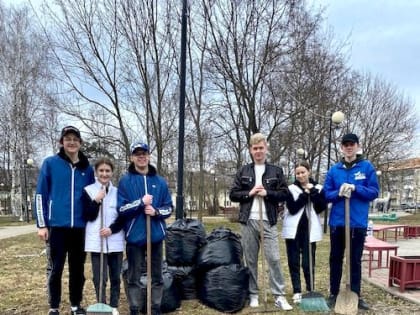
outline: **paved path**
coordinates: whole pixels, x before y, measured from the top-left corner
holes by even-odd
[[[17,236],[30,233],[36,233],[37,229],[34,223],[29,225],[11,226],[0,226],[0,239],[3,239]]]

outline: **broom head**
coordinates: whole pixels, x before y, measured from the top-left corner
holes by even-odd
[[[300,303],[300,307],[303,311],[308,312],[324,312],[326,313],[330,311],[330,310],[323,295],[317,292],[310,292],[303,295],[302,294],[302,299]]]
[[[112,314],[112,307],[109,306],[109,305],[102,303],[95,303],[97,304],[90,305],[87,309],[87,315],[107,315]]]

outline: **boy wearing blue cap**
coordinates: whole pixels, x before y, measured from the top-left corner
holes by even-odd
[[[142,142],[135,142],[130,146],[131,160],[127,173],[121,178],[118,188],[118,203],[119,215],[125,223],[126,241],[126,252],[128,264],[127,283],[128,298],[131,315],[138,315],[145,305],[141,295],[141,288],[140,277],[146,268],[145,263],[147,243],[147,237],[146,218],[150,215],[151,241],[151,279],[152,283],[151,302],[152,315],[161,315],[160,307],[163,291],[162,264],[163,256],[163,242],[166,232],[165,219],[169,217],[173,210],[171,195],[166,180],[157,174],[156,168],[150,164],[150,155],[149,146]]]

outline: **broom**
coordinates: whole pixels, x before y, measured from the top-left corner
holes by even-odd
[[[302,299],[300,304],[300,308],[304,311],[309,312],[329,312],[329,308],[325,300],[324,296],[320,293],[314,291],[314,284],[313,265],[312,246],[310,238],[311,226],[311,215],[310,200],[310,196],[308,196],[308,202],[305,206],[305,213],[308,219],[308,237],[309,263],[310,285],[310,292],[306,293],[307,294],[302,295]]]
[[[90,305],[87,309],[87,315],[105,315],[112,314],[112,307],[106,304],[102,303],[95,303],[97,304]],[[100,272],[99,293],[98,300],[100,301],[102,299],[103,285],[102,280],[103,282],[103,263],[104,265],[103,259],[104,261],[103,252],[103,238],[104,237],[100,236]],[[101,230],[103,227],[103,207],[101,202],[100,209],[100,222]]]

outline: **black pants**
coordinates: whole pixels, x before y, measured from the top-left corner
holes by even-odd
[[[54,227],[49,229],[49,236],[50,258],[51,268],[48,279],[48,293],[50,308],[59,308],[61,300],[62,284],[62,275],[67,255],[68,256],[69,278],[69,296],[72,307],[81,304],[83,293],[83,288],[85,280],[84,273],[84,266],[86,254],[84,250],[85,236],[85,228],[56,228]]]
[[[330,256],[329,260],[330,268],[330,294],[335,295],[339,294],[340,283],[342,275],[343,264],[343,260],[345,249],[345,227],[332,227],[330,230]],[[362,256],[366,233],[366,228],[352,228],[350,231],[350,268],[351,290],[360,296],[361,282]]]
[[[91,253],[92,270],[93,276],[93,281],[96,293],[96,297],[98,302],[106,304],[106,286],[109,273],[110,285],[110,301],[109,305],[112,307],[117,308],[119,304],[120,293],[121,273],[123,256],[123,252],[116,252],[114,253],[103,254],[103,262],[102,285],[102,295],[101,299],[99,298],[100,276],[100,253]]]
[[[141,276],[146,270],[146,245],[142,246],[138,246],[127,244],[126,251],[128,266],[127,276],[128,290],[128,298],[131,314],[137,314],[145,305],[147,308],[146,301],[142,297],[141,283],[140,282]],[[161,314],[160,308],[163,292],[163,287],[162,264],[163,255],[162,251],[163,247],[163,242],[153,243],[151,250],[151,280],[152,284],[151,301],[152,314],[154,315]]]
[[[302,293],[301,285],[300,272],[300,267],[302,267],[306,285],[306,290],[311,292],[311,287],[309,265],[309,246],[308,233],[304,230],[300,230],[296,235],[296,239],[286,239],[286,247],[287,251],[288,265],[292,283],[293,289],[293,293]],[[314,278],[316,244],[314,241],[311,245],[312,253],[312,273]],[[300,259],[302,255],[302,260]]]

